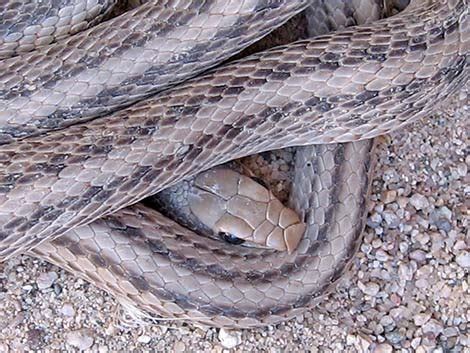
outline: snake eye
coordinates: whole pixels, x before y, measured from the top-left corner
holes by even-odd
[[[224,240],[228,243],[235,245],[239,245],[245,242],[246,241],[233,235],[225,232],[219,232],[218,235]]]

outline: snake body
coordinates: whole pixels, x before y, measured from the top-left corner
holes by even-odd
[[[28,251],[45,258],[150,311],[176,318],[190,318],[218,326],[245,327],[275,323],[294,316],[309,307],[340,275],[357,247],[363,226],[365,203],[369,181],[371,138],[396,129],[426,114],[469,78],[470,25],[467,0],[415,0],[404,12],[388,19],[275,48],[220,67],[119,111],[84,124],[75,123],[121,106],[121,91],[132,100],[163,89],[192,75],[187,70],[181,78],[172,71],[154,90],[120,91],[122,80],[117,83],[117,103],[84,118],[60,113],[45,136],[33,136],[48,129],[49,113],[36,115],[31,121],[19,118],[9,125],[11,113],[3,114],[5,143],[0,148],[0,259]],[[307,160],[298,160],[306,174],[293,182],[292,204],[307,224],[307,230],[297,250],[291,254],[262,249],[235,248],[197,236],[154,211],[134,204],[148,195],[157,192],[199,172],[235,158],[272,149],[321,143],[313,147]],[[306,2],[289,1],[273,9],[285,9],[285,19],[305,8]],[[27,106],[35,101],[28,95],[9,88],[1,94],[4,100],[24,98]],[[219,58],[199,66],[196,73],[217,62]],[[14,106],[19,116],[23,116],[22,107]],[[182,60],[178,73],[187,64]],[[42,103],[34,108],[42,112]]]
[[[308,1],[302,0],[261,1],[257,0],[211,0],[199,1],[173,0],[152,0],[122,15],[52,45],[40,48],[36,51],[0,61],[0,142],[7,142],[75,124],[120,108],[198,74],[228,58],[286,21],[294,14],[306,8]]]
[[[19,2],[7,0],[0,0],[1,11],[0,16],[0,59],[11,57],[24,53],[60,40],[101,22],[114,8],[115,0],[92,0],[88,1],[76,0],[48,0],[37,2]]]

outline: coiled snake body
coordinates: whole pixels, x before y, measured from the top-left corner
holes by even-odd
[[[441,101],[469,78],[470,25],[467,0],[415,0],[402,14],[384,20],[279,47],[227,64],[165,91],[170,86],[183,81],[234,54],[309,5],[309,1],[222,1],[184,2],[166,1],[151,2],[99,26],[33,52],[0,61],[0,174],[0,260],[26,251],[43,257],[152,312],[175,318],[188,318],[219,326],[246,327],[273,323],[290,318],[309,307],[336,280],[355,251],[362,231],[369,170],[370,139],[398,128],[430,112]],[[305,174],[294,181],[292,204],[307,223],[307,230],[296,251],[290,254],[271,250],[236,247],[199,237],[158,213],[135,203],[143,198],[213,166],[240,157],[277,148],[315,144],[307,161],[298,159]],[[114,111],[157,92],[158,94],[121,110]],[[111,114],[86,122],[107,112]]]

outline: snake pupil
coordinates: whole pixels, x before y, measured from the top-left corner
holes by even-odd
[[[231,244],[238,245],[239,245],[245,242],[246,241],[233,235],[225,232],[219,232],[219,235],[222,239]]]

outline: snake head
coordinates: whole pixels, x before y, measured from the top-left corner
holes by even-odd
[[[250,178],[230,169],[215,169],[198,174],[194,182],[194,191],[189,195],[188,200],[191,211],[199,220],[217,234],[223,234],[224,238],[237,239],[281,251],[293,252],[298,245],[305,231],[306,226],[295,212],[281,203],[270,190],[259,184]]]

